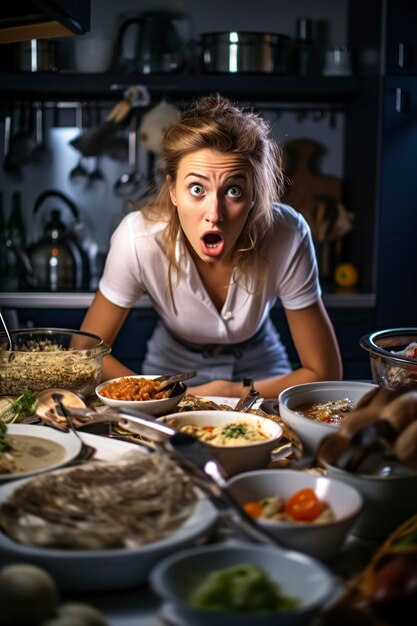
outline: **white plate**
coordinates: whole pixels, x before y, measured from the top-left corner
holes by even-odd
[[[104,382],[97,386],[95,392],[99,399],[106,405],[112,408],[117,408],[121,409],[126,408],[132,408],[140,410],[148,414],[157,416],[164,415],[175,408],[185,395],[187,387],[183,382],[183,392],[175,396],[166,398],[150,400],[134,401],[120,400],[106,397],[101,394],[101,390],[109,384],[117,381],[123,378],[144,378],[153,379],[157,377],[157,375],[133,375],[115,378]]]
[[[16,479],[28,477],[61,467],[72,461],[79,454],[81,447],[81,441],[71,432],[65,432],[45,426],[21,424],[9,424],[7,428],[8,435],[20,435],[37,437],[58,443],[65,449],[65,456],[58,462],[53,463],[42,469],[26,472],[16,472],[12,474],[0,474],[0,483],[8,482]]]
[[[15,542],[0,531],[0,566],[13,562],[29,562],[44,568],[55,578],[61,590],[83,592],[127,589],[145,582],[152,567],[163,557],[192,544],[212,527],[218,518],[217,511],[204,495],[199,494],[194,511],[187,521],[171,535],[161,540],[137,548],[90,551],[49,549],[25,546]],[[137,445],[83,433],[82,438],[97,449],[97,458],[106,461],[119,461],[131,450],[143,450]],[[0,486],[0,502],[4,501],[25,480],[19,480]]]

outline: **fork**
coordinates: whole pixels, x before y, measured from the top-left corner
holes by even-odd
[[[78,455],[72,464],[76,464],[85,462],[89,460],[93,457],[96,452],[96,448],[90,445],[86,444],[78,432],[74,425],[72,418],[70,414],[66,409],[62,401],[63,397],[62,394],[54,393],[52,397],[54,400],[56,405],[56,409],[58,413],[64,416],[72,433],[78,438],[81,443],[80,451]]]

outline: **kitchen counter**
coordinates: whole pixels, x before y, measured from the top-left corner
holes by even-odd
[[[35,308],[42,309],[46,308],[63,309],[87,309],[91,303],[95,293],[89,292],[61,292],[57,293],[45,292],[36,292],[0,292],[0,307],[11,308]],[[323,299],[326,307],[330,309],[334,308],[353,309],[370,309],[375,306],[376,298],[375,293],[345,292],[337,292],[332,293],[323,293]],[[148,296],[144,295],[133,308],[152,308],[152,304]],[[281,308],[279,304],[276,308]]]

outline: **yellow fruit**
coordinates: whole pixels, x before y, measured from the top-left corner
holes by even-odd
[[[341,287],[354,287],[358,284],[359,280],[359,273],[355,265],[348,263],[341,263],[335,268],[334,277],[336,284]]]

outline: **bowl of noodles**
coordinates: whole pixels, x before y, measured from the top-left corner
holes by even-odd
[[[225,410],[197,410],[170,414],[159,419],[179,431],[192,435],[200,440],[207,447],[207,451],[219,462],[226,475],[230,476],[242,472],[265,467],[271,459],[271,453],[278,445],[284,429],[276,422],[269,418],[250,413]]]
[[[98,385],[96,389],[96,396],[106,405],[115,409],[136,409],[144,412],[150,415],[157,416],[165,415],[176,407],[185,395],[187,388],[183,382],[176,383],[174,387],[159,392],[160,383],[155,380],[156,375],[131,375],[133,376],[120,377],[109,380]]]
[[[45,569],[56,579],[60,590],[70,592],[95,592],[112,591],[136,587],[145,582],[152,567],[163,557],[193,544],[208,532],[217,521],[217,512],[209,501],[167,455],[146,452],[135,444],[112,440],[88,433],[81,433],[83,440],[97,449],[98,460],[78,466],[41,474],[35,477],[11,481],[0,486],[0,542],[1,564],[29,562]]]

